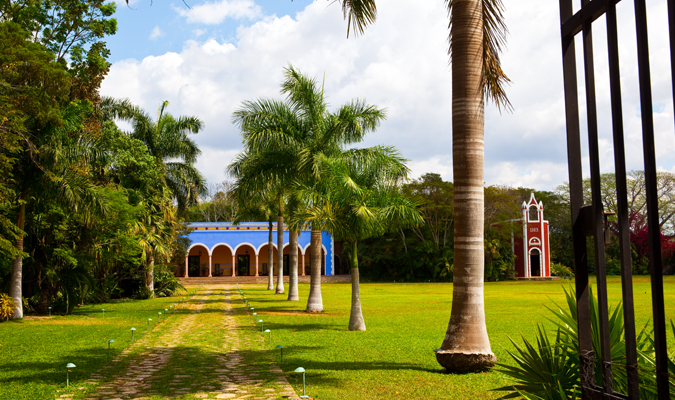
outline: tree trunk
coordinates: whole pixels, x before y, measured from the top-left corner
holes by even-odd
[[[323,307],[321,291],[321,256],[322,252],[321,245],[321,230],[315,229],[313,228],[311,232],[311,260],[310,267],[311,271],[310,284],[310,292],[308,298],[306,312],[323,312]]]
[[[450,372],[468,372],[492,367],[497,360],[491,350],[485,323],[484,304],[484,180],[484,105],[481,87],[483,47],[482,0],[454,0],[452,11],[451,44],[452,82],[453,173],[455,194],[454,199],[455,232],[454,243],[454,277],[452,310],[447,332],[440,349],[436,350],[437,361]]]
[[[146,272],[146,287],[150,293],[150,297],[154,297],[154,257],[151,251],[150,253],[149,251],[147,260],[148,260]]]
[[[274,277],[273,273],[274,269],[273,252],[274,248],[273,247],[273,220],[271,215],[269,219],[268,240],[268,285],[267,290],[274,290]]]
[[[11,319],[18,319],[23,318],[22,293],[22,256],[18,255],[13,261],[12,271],[9,292],[9,296],[13,298],[16,304],[16,308],[14,309],[14,313]],[[17,219],[17,226],[23,233],[25,225],[25,204],[22,203],[19,207]],[[23,234],[20,233],[15,244],[15,247],[18,252],[23,252]]]
[[[289,284],[288,301],[299,301],[298,282],[298,232],[295,230],[289,230]]]
[[[278,216],[277,229],[277,248],[278,252],[277,265],[278,272],[277,277],[277,281],[276,290],[275,294],[284,294],[283,275],[283,228],[283,217],[281,214],[282,210],[280,206],[280,215]]]
[[[366,328],[362,313],[360,298],[359,275],[357,252],[357,241],[354,241],[352,248],[352,260],[351,273],[352,289],[351,310],[348,330],[352,331],[356,330],[365,332]]]

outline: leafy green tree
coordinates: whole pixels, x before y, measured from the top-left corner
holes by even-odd
[[[173,200],[176,202],[179,215],[186,215],[187,207],[198,202],[199,196],[206,194],[207,190],[205,180],[195,166],[196,161],[201,152],[195,142],[189,135],[198,133],[203,127],[203,123],[196,117],[189,117],[181,116],[177,118],[165,111],[170,102],[165,101],[160,105],[157,117],[154,121],[145,111],[134,105],[127,99],[119,100],[111,98],[103,98],[101,106],[101,113],[104,118],[126,121],[131,123],[132,129],[129,136],[142,142],[147,146],[149,153],[161,162],[164,172],[164,180],[171,192]]]
[[[248,158],[254,156],[255,173],[251,173],[246,181],[251,189],[262,188],[270,182],[283,183],[284,189],[293,190],[287,182],[294,180],[310,187],[319,184],[320,178],[317,173],[317,160],[322,156],[330,157],[340,155],[348,145],[361,141],[366,133],[376,128],[385,115],[384,111],[359,100],[353,101],[338,108],[336,112],[330,113],[324,94],[323,87],[289,65],[285,70],[281,93],[287,96],[285,101],[266,99],[244,102],[240,110],[236,111],[233,118],[241,130]],[[307,306],[307,312],[322,312],[323,308],[320,285],[321,281],[321,227],[316,221],[311,227],[311,283]],[[229,168],[236,168],[238,160]]]
[[[499,108],[511,108],[503,87],[509,80],[501,68],[499,55],[505,42],[506,29],[501,0],[446,0],[451,21],[449,37],[453,87],[452,95],[453,175],[455,179],[455,193],[462,194],[454,199],[454,240],[455,280],[451,316],[446,335],[440,348],[436,352],[437,361],[450,372],[473,371],[493,365],[496,359],[491,349],[485,324],[484,301],[482,292],[484,269],[483,227],[484,139],[484,101],[486,97],[493,100]],[[374,22],[376,17],[375,0],[339,0],[349,27],[356,33],[362,33],[367,25]]]
[[[361,308],[359,282],[358,242],[369,237],[380,235],[387,231],[422,223],[423,219],[416,207],[401,191],[400,181],[406,178],[409,171],[399,153],[392,148],[380,146],[361,150],[351,150],[335,158],[320,157],[317,161],[320,179],[318,185],[308,186],[300,190],[300,196],[309,207],[298,208],[294,219],[301,223],[311,223],[315,221],[333,234],[336,239],[349,243],[351,267],[352,297],[349,330],[366,330]],[[349,157],[358,151],[359,157]]]

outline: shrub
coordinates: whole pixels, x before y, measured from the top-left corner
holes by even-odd
[[[550,267],[550,270],[551,274],[560,277],[567,276],[571,276],[574,274],[573,273],[570,268],[560,263],[552,263]]]
[[[160,264],[156,264],[154,272],[155,286],[155,297],[166,297],[171,296],[179,289],[185,289],[178,281],[173,272],[173,265]]]
[[[0,296],[0,321],[6,321],[14,315],[14,311],[17,305],[13,298],[6,294],[2,293]]]
[[[549,309],[555,317],[548,319],[556,324],[555,337],[552,341],[542,327],[538,326],[537,345],[533,345],[524,338],[523,348],[512,341],[517,352],[508,352],[518,365],[497,364],[503,369],[497,370],[517,380],[515,384],[505,386],[493,390],[509,392],[501,399],[521,397],[528,399],[562,400],[579,398],[581,386],[578,373],[580,363],[578,345],[576,298],[574,289],[565,290],[567,307],[557,306]],[[624,338],[623,313],[622,302],[615,307],[609,307],[609,330],[614,390],[619,393],[627,393],[626,359]],[[656,387],[653,333],[644,326],[637,338],[640,399],[656,399]],[[590,300],[591,322],[593,340],[594,364],[596,385],[601,385],[602,367],[599,357],[600,351],[600,340],[598,303],[591,291]],[[669,373],[675,372],[675,355],[671,355],[668,361]],[[675,388],[675,382],[670,381],[671,391]],[[671,321],[671,327],[675,336],[675,324]]]

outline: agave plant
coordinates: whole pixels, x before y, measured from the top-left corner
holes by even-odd
[[[499,371],[515,379],[517,384],[497,388],[493,390],[510,392],[501,398],[552,399],[575,399],[580,397],[579,361],[576,298],[574,289],[564,289],[566,298],[567,307],[564,308],[554,303],[556,307],[547,307],[556,318],[547,318],[556,325],[555,337],[552,341],[542,326],[538,326],[537,341],[536,348],[523,337],[524,347],[519,346],[511,340],[517,352],[509,353],[518,366],[499,364]],[[622,302],[609,309],[609,330],[614,392],[627,393],[627,376]],[[653,334],[648,329],[649,323],[642,328],[637,338],[640,399],[657,399],[656,385]],[[598,305],[597,300],[591,292],[590,304],[593,349],[596,355],[600,354],[600,339]],[[601,385],[601,360],[595,359],[595,374],[596,384]],[[672,376],[675,372],[675,354],[669,358],[669,369]],[[675,336],[675,325],[671,320],[671,326]],[[670,380],[671,386],[675,386],[675,381]]]

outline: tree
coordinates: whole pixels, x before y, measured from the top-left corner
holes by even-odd
[[[200,195],[205,195],[207,191],[205,179],[195,167],[197,159],[201,152],[189,134],[198,134],[204,125],[197,117],[189,116],[181,116],[177,118],[165,111],[170,102],[165,101],[160,105],[157,117],[155,121],[142,109],[134,105],[127,99],[118,100],[111,98],[102,98],[101,112],[105,118],[122,120],[132,123],[132,130],[128,135],[133,138],[142,141],[147,147],[150,154],[158,159],[162,164],[164,172],[164,180],[171,192],[173,200],[177,203],[178,215],[185,215],[188,206],[197,203]]]
[[[285,69],[281,93],[286,95],[286,101],[263,99],[244,102],[241,108],[234,113],[233,120],[240,128],[248,156],[254,157],[251,165],[255,165],[255,171],[246,182],[252,190],[258,190],[270,182],[275,182],[291,192],[294,180],[310,187],[321,183],[316,168],[318,160],[321,156],[331,157],[343,153],[346,146],[361,141],[367,132],[374,129],[384,117],[384,111],[359,100],[343,105],[335,112],[329,113],[322,86],[296,70],[292,65]],[[307,312],[320,312],[324,310],[321,295],[321,227],[316,221],[311,227],[311,281],[307,307]],[[229,169],[236,168],[238,160]]]
[[[455,218],[455,274],[451,316],[446,334],[440,349],[436,350],[437,361],[447,370],[456,372],[480,370],[494,365],[496,358],[491,350],[485,322],[483,291],[484,255],[483,239],[484,223],[483,215],[484,137],[484,97],[492,99],[498,107],[512,108],[504,92],[504,84],[509,81],[501,68],[499,54],[505,42],[506,31],[501,0],[446,0],[450,16],[449,50],[452,68],[452,99],[453,171],[455,190],[454,214]],[[374,22],[376,17],[375,0],[340,0],[345,17],[355,33],[361,34],[367,25]]]
[[[306,187],[301,193],[309,207],[299,209],[295,217],[297,221],[311,222],[316,221],[332,233],[335,238],[347,242],[350,249],[352,295],[350,319],[348,329],[366,331],[360,300],[358,251],[358,242],[369,237],[380,235],[389,230],[395,230],[408,225],[416,225],[424,222],[415,204],[401,192],[400,181],[406,177],[409,171],[399,153],[390,147],[379,146],[372,148],[357,150],[350,150],[341,156],[330,158],[323,156],[318,159],[317,165],[321,179],[319,185]]]

